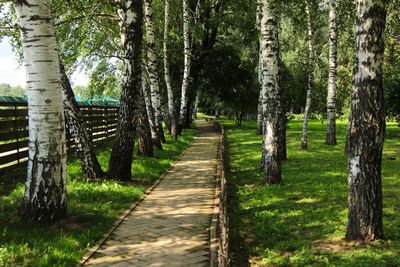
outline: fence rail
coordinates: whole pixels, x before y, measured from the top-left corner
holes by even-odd
[[[18,99],[20,101],[8,102],[0,102],[0,175],[8,171],[19,167],[26,166],[28,158],[28,139],[29,135],[28,120],[28,109],[26,101]],[[115,135],[119,107],[115,106],[97,105],[92,105],[83,103],[79,103],[79,107],[83,117],[86,127],[92,138],[93,143],[103,141]],[[67,125],[67,147],[69,151],[74,150],[75,146],[68,130]]]

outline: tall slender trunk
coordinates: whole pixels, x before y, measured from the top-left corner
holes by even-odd
[[[125,38],[124,47],[126,61],[124,67],[124,73],[118,120],[116,132],[109,163],[109,168],[107,174],[108,179],[126,180],[127,181],[131,180],[131,168],[133,156],[134,143],[136,135],[136,128],[138,123],[137,119],[138,117],[137,113],[140,112],[140,92],[142,84],[141,58],[142,40],[143,10],[143,4],[142,0],[126,0],[121,7],[123,11],[124,17]]]
[[[104,177],[104,173],[98,161],[93,149],[92,138],[88,132],[74,95],[70,82],[64,68],[63,64],[60,63],[61,79],[61,83],[63,91],[63,98],[65,119],[69,132],[72,137],[75,144],[75,150],[80,161],[84,173],[91,179]]]
[[[150,123],[147,111],[145,98],[144,91],[140,90],[139,104],[138,123],[137,131],[138,133],[138,152],[137,154],[142,156],[153,157],[153,144]],[[145,82],[143,76],[142,78],[142,86]]]
[[[355,50],[351,107],[351,117],[350,148],[348,162],[349,206],[346,239],[351,240],[362,240],[371,241],[383,238],[382,205],[381,164],[385,130],[385,121],[383,101],[383,73],[382,68],[383,64],[385,15],[385,0],[370,1],[364,0],[358,0],[355,24]]]
[[[198,106],[199,102],[199,92],[197,92],[195,102],[193,111],[194,119],[197,119]]]
[[[337,42],[336,19],[336,0],[329,0],[330,12],[329,16],[330,24],[329,49],[330,47],[329,56],[329,78],[328,87],[327,110],[327,133],[325,143],[327,145],[337,145],[336,134],[336,116],[335,112],[336,108],[335,102],[336,94],[336,84],[337,62]]]
[[[189,80],[190,69],[191,59],[191,52],[189,36],[189,26],[190,16],[189,11],[188,0],[183,0],[183,26],[184,48],[184,71],[182,83],[181,94],[181,102],[180,109],[178,125],[179,123],[178,132],[180,134],[182,129],[184,126],[186,116],[188,99],[187,95],[187,91]]]
[[[307,25],[308,25],[309,50],[309,60],[308,73],[307,94],[306,103],[304,112],[304,116],[302,132],[301,145],[301,149],[306,150],[307,148],[308,121],[309,114],[311,105],[311,93],[313,85],[313,80],[314,78],[313,73],[314,69],[313,46],[312,37],[313,39],[313,34],[311,20],[311,14],[309,1],[307,0],[306,6],[306,10],[308,21]]]
[[[161,142],[165,143],[165,139],[162,124],[162,112],[160,90],[158,79],[157,68],[157,58],[155,45],[153,24],[152,7],[152,0],[144,0],[145,6],[145,17],[146,35],[147,45],[148,69],[147,67],[149,79],[151,91],[151,100],[154,108],[154,112],[155,118],[157,138],[159,138]]]
[[[144,97],[147,115],[148,116],[149,126],[150,127],[152,143],[155,149],[159,150],[163,150],[162,144],[160,138],[158,138],[156,131],[156,125],[154,111],[153,106],[151,100],[151,94],[146,81],[147,81],[145,72],[143,70],[142,75],[142,92]]]
[[[262,3],[261,36],[262,62],[263,110],[264,126],[263,135],[264,173],[263,184],[278,184],[282,182],[281,173],[281,159],[279,153],[279,104],[280,100],[279,67],[279,51],[277,39],[278,35],[277,27],[276,6],[275,1],[267,0],[263,0]]]
[[[54,222],[65,216],[67,207],[66,202],[66,142],[60,70],[58,53],[54,27],[52,19],[50,2],[45,0],[31,0],[27,1],[14,1],[18,22],[22,37],[22,45],[27,76],[28,94],[29,140],[29,154],[26,187],[20,214],[23,219],[49,224]]]
[[[168,103],[168,109],[171,127],[171,138],[173,141],[177,141],[178,134],[177,133],[178,129],[178,125],[176,113],[174,105],[174,96],[172,88],[171,83],[169,68],[168,53],[169,31],[169,9],[170,11],[169,4],[170,4],[169,0],[165,0],[164,11],[164,27],[163,50],[164,74],[167,89]]]

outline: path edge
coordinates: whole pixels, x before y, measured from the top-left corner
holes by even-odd
[[[210,265],[212,267],[221,267],[230,266],[229,249],[229,220],[227,212],[227,189],[225,163],[226,143],[226,136],[224,126],[211,120],[215,131],[220,133],[220,140],[218,144],[217,163],[217,170],[215,191],[214,204],[214,210],[210,230],[210,252],[211,256]]]
[[[78,266],[83,266],[104,243],[109,237],[112,233],[125,219],[155,188],[164,178],[175,166],[180,159],[184,156],[187,151],[192,145],[199,135],[199,130],[194,137],[190,143],[168,169],[163,173],[160,176],[151,186],[146,189],[141,197],[137,200],[122,214],[119,217],[114,223],[110,230],[105,233],[98,244],[92,247],[83,257],[77,265]]]

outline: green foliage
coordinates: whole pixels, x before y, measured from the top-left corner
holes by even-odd
[[[209,109],[216,109],[228,111],[233,110],[238,113],[243,112],[256,112],[258,97],[258,87],[255,81],[254,73],[251,64],[241,60],[238,51],[232,47],[217,47],[212,50],[205,61],[205,67],[202,73],[202,83],[200,87],[202,91],[202,106],[206,106]]]
[[[226,126],[228,143],[227,159],[230,227],[231,247],[233,266],[246,266],[249,259],[254,264],[274,266],[396,266],[400,260],[400,236],[398,232],[400,221],[398,214],[398,204],[400,200],[399,182],[400,162],[400,132],[394,123],[388,123],[382,163],[384,220],[385,235],[387,239],[371,243],[350,243],[343,240],[347,221],[347,156],[343,154],[347,121],[337,121],[338,146],[324,146],[326,126],[318,121],[309,121],[309,148],[306,152],[299,149],[302,121],[292,120],[288,125],[287,137],[288,160],[283,163],[282,170],[284,185],[262,186],[262,175],[259,171],[261,156],[261,136],[256,136],[256,123],[252,121],[243,123],[242,127],[234,126],[233,121],[220,121]]]
[[[385,47],[384,78],[385,102],[386,114],[393,117],[397,117],[397,119],[400,123],[400,41],[398,37],[400,34],[400,24],[399,20],[400,12],[398,6],[400,5],[400,1],[394,0],[389,2],[387,10],[386,30],[385,41]]]
[[[169,168],[191,141],[196,134],[196,130],[192,128],[184,131],[178,142],[173,142],[167,137],[168,143],[163,145],[164,151],[155,151],[155,158],[135,157],[132,167],[133,183],[127,183],[106,180],[92,181],[85,179],[78,159],[72,155],[68,159],[67,197],[68,211],[67,217],[58,224],[50,227],[46,227],[20,220],[17,215],[25,189],[26,169],[19,169],[0,178],[0,266],[74,266],[90,248],[97,243],[104,233],[108,231],[118,217],[135,201],[141,197],[145,189],[150,185],[164,172]],[[97,147],[96,154],[103,168],[107,168],[109,158],[111,150],[111,143],[107,143]]]
[[[118,65],[111,63],[107,61],[100,61],[96,67],[92,72],[90,76],[90,81],[86,89],[84,90],[82,95],[88,98],[92,98],[95,96],[103,96],[103,95],[119,99],[122,89],[121,79],[120,76],[120,72],[118,69]]]
[[[0,96],[7,96],[22,97],[25,95],[26,91],[26,89],[25,89],[18,85],[18,86],[11,87],[9,84],[1,83],[0,86]]]

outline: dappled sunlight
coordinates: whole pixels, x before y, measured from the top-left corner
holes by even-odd
[[[358,260],[372,260],[378,256],[388,262],[393,261],[400,245],[400,236],[397,232],[400,226],[398,204],[400,200],[399,186],[400,161],[385,159],[386,155],[393,155],[399,151],[400,145],[398,139],[387,140],[386,144],[392,144],[384,151],[383,172],[384,219],[385,231],[391,238],[391,246],[384,245],[371,249],[367,246],[357,246],[343,240],[347,222],[347,156],[344,152],[344,142],[347,122],[337,121],[338,146],[324,146],[326,125],[321,125],[319,121],[310,122],[309,150],[305,151],[300,150],[300,135],[296,133],[301,125],[301,121],[290,121],[287,134],[288,160],[283,162],[282,173],[284,185],[262,186],[263,175],[259,170],[261,158],[261,136],[255,136],[256,123],[248,123],[248,128],[227,125],[228,152],[227,163],[229,167],[228,180],[231,197],[230,208],[231,236],[237,246],[232,248],[235,262],[250,261],[256,266],[264,264],[269,265],[284,263],[289,265],[299,262],[304,262],[310,264],[318,262],[323,258],[350,265],[356,262],[350,255],[354,252]]]

